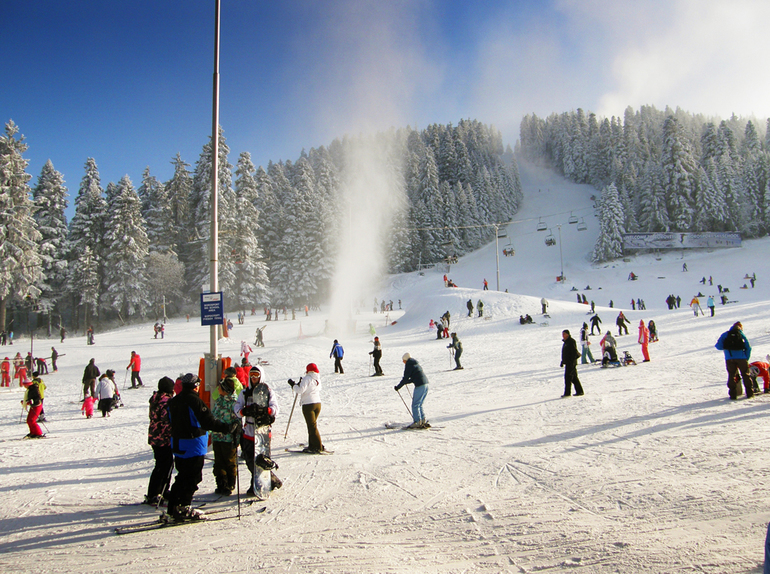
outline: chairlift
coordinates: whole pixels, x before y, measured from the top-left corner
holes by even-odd
[[[545,239],[545,242],[546,246],[555,246],[556,242],[555,238],[550,230],[548,235]]]
[[[570,214],[571,214],[568,220],[568,223],[571,224],[577,224],[578,222],[578,217],[573,215],[571,211]]]
[[[507,257],[514,256],[515,254],[515,250],[511,240],[509,239],[507,243],[503,248],[502,251],[503,255]]]
[[[580,231],[586,231],[588,228],[587,224],[585,223],[584,218],[581,218],[580,222],[578,223],[577,230]]]
[[[542,221],[542,218],[539,218],[539,221],[537,225],[537,231],[546,231],[548,228],[546,223]]]

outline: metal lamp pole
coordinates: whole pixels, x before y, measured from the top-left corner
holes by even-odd
[[[562,245],[561,234],[561,224],[558,224],[557,227],[559,235],[559,240],[560,262],[560,266],[561,272],[560,277],[562,282],[564,280],[563,263]]]
[[[500,279],[499,256],[499,238],[498,234],[499,226],[495,223],[496,246],[495,250],[496,258],[496,290],[500,291]]]
[[[215,38],[213,88],[212,135],[211,190],[210,206],[211,212],[210,237],[210,292],[215,293],[219,291],[218,282],[218,154],[219,144],[218,138],[219,124],[219,50],[220,28],[220,0],[215,0]],[[218,377],[218,331],[221,325],[210,325],[210,350],[205,362],[206,386],[210,391],[215,388]]]

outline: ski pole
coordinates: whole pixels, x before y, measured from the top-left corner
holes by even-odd
[[[45,428],[46,432],[46,434],[50,434],[50,432],[48,428],[47,427],[44,422],[40,422],[41,425]]]
[[[372,356],[370,353],[369,370],[369,376],[371,376],[372,360]]]
[[[287,426],[284,438],[286,441],[288,434],[288,432],[290,424],[293,414],[297,400],[298,396],[296,393],[295,396],[294,400],[290,414],[290,416],[287,423]]]
[[[128,374],[128,370],[127,368],[125,374],[124,379],[123,390],[126,390],[126,383]]]
[[[23,417],[25,409],[24,403],[25,402],[21,401],[21,410],[20,419],[19,423],[21,424],[25,421],[23,421]]]
[[[411,410],[409,408],[399,390],[397,392],[402,401],[410,416],[410,417],[414,418],[413,417]]]
[[[236,483],[237,497],[238,517],[239,522],[241,518],[241,505],[240,492],[239,463],[236,455]],[[237,433],[233,433],[233,440],[234,446],[237,453],[238,443]]]

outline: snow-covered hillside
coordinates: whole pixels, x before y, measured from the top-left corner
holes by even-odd
[[[116,537],[113,527],[153,518],[151,507],[119,505],[142,499],[152,465],[152,452],[146,443],[148,399],[159,378],[196,370],[199,359],[208,348],[208,329],[179,318],[168,323],[165,340],[153,340],[151,324],[96,334],[96,346],[87,346],[83,337],[34,342],[35,348],[55,346],[62,354],[59,372],[45,377],[49,439],[23,442],[19,389],[0,390],[0,487],[5,495],[0,512],[0,562],[3,572],[479,572],[754,572],[760,566],[770,506],[765,490],[770,485],[764,431],[770,396],[728,401],[723,356],[712,347],[721,332],[740,319],[759,359],[770,353],[767,239],[748,242],[741,249],[635,257],[608,265],[592,266],[588,256],[599,232],[588,187],[570,184],[549,173],[522,165],[525,204],[498,247],[514,246],[514,257],[500,257],[500,292],[481,290],[485,277],[493,290],[497,281],[494,243],[460,260],[447,274],[459,287],[443,287],[443,268],[387,278],[373,298],[401,301],[403,310],[384,315],[367,310],[356,316],[356,333],[324,333],[327,316],[322,312],[267,324],[264,348],[253,354],[271,362],[266,371],[282,410],[274,427],[273,450],[284,485],[265,505],[244,506],[242,518]],[[619,337],[619,347],[642,361],[635,330],[640,320],[657,322],[661,341],[650,345],[651,363],[613,369],[578,366],[586,396],[562,399],[561,329],[577,334],[588,309],[575,301],[577,291],[595,302],[605,330],[612,328],[620,306],[631,321],[630,335]],[[91,356],[102,370],[115,368],[121,388],[131,349],[142,355],[145,389],[123,391],[124,404],[109,418],[84,419],[78,400],[83,369]],[[321,366],[323,408],[318,427],[333,456],[291,455],[284,449],[306,440],[304,424],[296,412],[284,440],[292,397],[286,379],[297,377],[311,360]],[[410,422],[408,412],[393,388],[403,372],[402,354],[407,351],[421,363],[431,383],[425,407],[435,431],[386,430],[385,422]],[[448,310],[464,346],[463,371],[451,371],[450,353],[427,324]],[[717,295],[717,283],[729,288],[734,303],[717,307],[716,317],[694,316],[686,304],[696,292]],[[265,324],[262,317],[248,317],[219,348],[237,359],[241,340],[253,341],[255,329]],[[374,324],[383,345],[385,377],[370,377],[368,323]],[[329,353],[334,337],[345,346],[345,376],[334,375]],[[209,462],[197,497],[211,498],[214,483]],[[542,218],[562,245],[547,247],[537,225]],[[485,302],[485,317],[467,317],[466,300]],[[680,295],[683,307],[670,312],[664,301],[669,294]],[[746,272],[757,274],[756,288],[741,290]],[[29,339],[21,338],[4,352],[28,351]],[[631,298],[645,299],[647,311],[630,310]],[[540,316],[540,297],[548,298],[550,319]],[[585,232],[567,222],[572,214],[588,224]],[[536,324],[519,325],[518,316],[529,312]],[[210,506],[236,506],[235,496]],[[249,473],[242,463],[242,492]],[[556,283],[562,264],[566,281]],[[712,275],[713,286],[698,283]],[[640,280],[626,280],[632,270]]]

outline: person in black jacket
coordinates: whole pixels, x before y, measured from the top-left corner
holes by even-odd
[[[202,480],[202,471],[208,444],[208,430],[226,433],[233,432],[237,427],[237,423],[230,425],[215,419],[210,410],[201,399],[197,391],[200,381],[196,375],[189,373],[182,377],[182,391],[168,401],[168,411],[171,424],[171,445],[173,450],[177,474],[168,496],[168,504],[169,514],[178,520],[193,519],[199,518],[200,513],[191,508],[192,498]]]
[[[456,332],[451,334],[452,342],[446,347],[454,350],[454,358],[456,365],[455,370],[462,370],[463,368],[461,364],[460,359],[463,351],[462,344],[458,337]]]
[[[567,397],[571,396],[571,390],[573,383],[575,388],[575,396],[581,396],[584,394],[577,372],[577,361],[580,356],[575,340],[571,336],[569,330],[564,330],[562,333],[563,343],[561,359],[561,364],[565,369],[564,373],[565,387],[564,393],[561,397]]]
[[[397,392],[404,386],[410,383],[414,384],[414,390],[412,398],[412,410],[413,422],[408,428],[430,428],[430,425],[426,419],[423,407],[423,403],[428,392],[429,387],[427,378],[418,362],[408,352],[402,356],[402,360],[405,365],[404,373],[402,379],[399,384],[394,387]]]
[[[84,373],[82,381],[84,389],[84,397],[82,403],[89,394],[96,399],[95,385],[96,387],[96,380],[101,374],[99,369],[95,364],[95,359],[91,358],[88,364],[84,370]]]
[[[379,338],[375,336],[374,339],[374,346],[373,350],[369,353],[373,358],[373,364],[375,372],[373,376],[383,376],[383,372],[380,364],[380,360],[382,356],[382,347]]]

